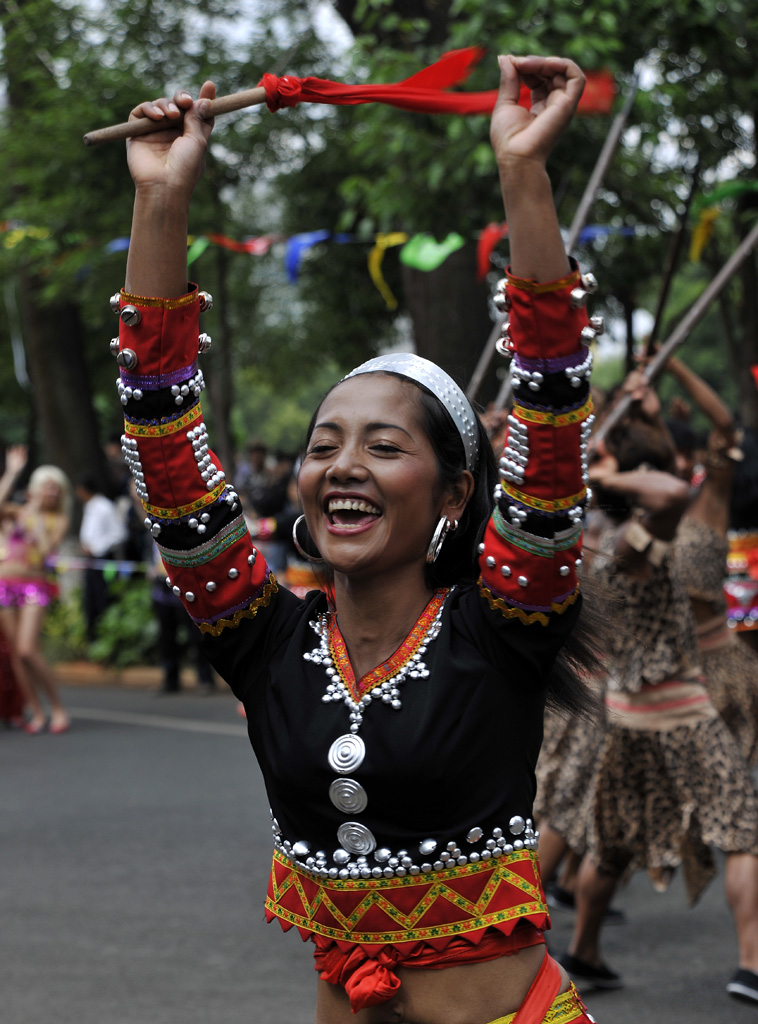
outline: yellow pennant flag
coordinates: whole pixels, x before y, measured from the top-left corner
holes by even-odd
[[[392,232],[390,233],[378,233],[375,238],[375,244],[368,257],[368,267],[372,280],[384,299],[388,309],[393,310],[397,308],[398,302],[384,279],[381,270],[381,266],[386,248],[405,244],[408,240],[408,234],[401,232]]]
[[[693,231],[690,247],[689,256],[690,261],[695,262],[699,262],[704,248],[711,237],[713,233],[715,222],[721,214],[718,207],[714,205],[705,209],[701,212],[697,223]]]

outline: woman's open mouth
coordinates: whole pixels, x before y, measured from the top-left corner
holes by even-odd
[[[335,532],[354,531],[364,529],[374,524],[382,514],[381,509],[367,501],[355,498],[331,498],[327,504],[327,514],[329,525]]]

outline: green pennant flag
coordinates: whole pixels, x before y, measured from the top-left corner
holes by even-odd
[[[740,179],[733,179],[717,185],[707,193],[700,196],[694,201],[692,208],[695,215],[699,215],[704,208],[716,205],[725,199],[735,197],[749,191],[758,191],[758,181],[748,181]]]
[[[201,236],[194,240],[189,248],[187,256],[187,263],[188,267],[207,249],[210,243],[209,239]]]
[[[429,271],[436,269],[454,252],[461,248],[465,243],[465,239],[459,234],[452,232],[440,243],[430,233],[422,233],[415,235],[404,245],[399,254],[399,258],[405,265],[418,270]]]

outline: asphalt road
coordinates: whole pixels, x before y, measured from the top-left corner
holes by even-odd
[[[234,699],[227,693],[207,698],[189,694],[163,698],[135,689],[66,686],[63,693],[73,716],[73,729],[63,737],[0,732],[0,1024],[311,1024],[315,982],[309,951],[294,931],[284,935],[276,924],[266,925],[262,910],[271,849],[267,802]],[[758,1023],[758,1007],[735,1002],[723,990],[736,965],[736,944],[719,877],[696,908],[688,908],[678,879],[666,894],[656,894],[644,876],[636,876],[615,900],[628,919],[606,930],[606,960],[625,976],[624,990],[584,996],[599,1024],[697,1024],[721,1020]],[[555,952],[566,948],[572,915],[556,910],[550,943]]]

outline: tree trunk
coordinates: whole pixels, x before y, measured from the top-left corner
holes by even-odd
[[[62,468],[74,483],[84,473],[95,473],[106,488],[108,481],[106,460],[98,437],[98,427],[92,401],[88,369],[84,356],[84,338],[78,307],[72,303],[41,304],[38,297],[39,283],[22,271],[19,277],[19,304],[41,443],[42,457]]]
[[[45,282],[23,267],[18,273],[19,311],[40,438],[40,457],[58,465],[74,481],[85,472],[94,474],[108,484],[106,459],[99,442],[85,353],[85,339],[78,306],[64,298],[46,304],[41,298]],[[28,133],[26,111],[45,109],[59,89],[44,42],[36,32],[48,13],[51,26],[56,16],[55,4],[37,5],[27,0],[0,5],[0,21],[4,34],[4,66],[9,113],[6,129],[10,135]],[[12,191],[17,198],[26,198],[31,189],[26,183],[22,167],[11,173]],[[63,187],[72,187],[64,180]]]
[[[486,284],[476,279],[476,244],[468,243],[453,254],[436,270],[429,272],[402,267],[406,302],[413,322],[416,353],[437,362],[464,388],[470,379],[492,328],[488,307],[488,290]],[[485,380],[477,398],[483,405],[495,398],[498,387],[495,365]]]

